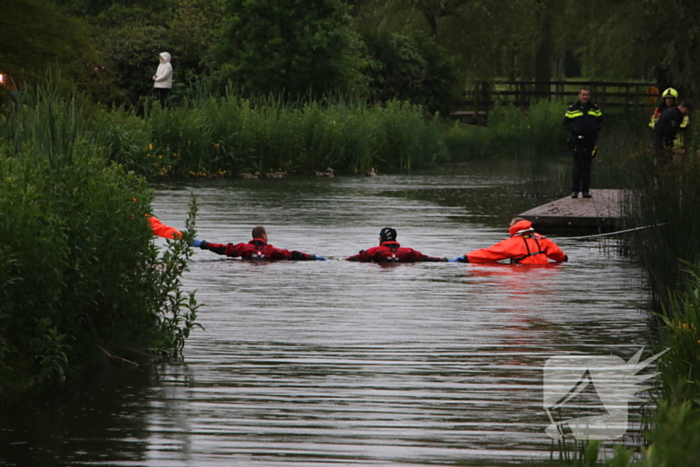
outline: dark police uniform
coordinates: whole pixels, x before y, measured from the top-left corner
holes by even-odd
[[[572,197],[576,197],[580,190],[587,197],[590,186],[590,173],[592,160],[595,156],[597,132],[602,129],[603,123],[602,112],[596,104],[591,103],[583,104],[578,101],[569,107],[565,115],[563,124],[566,130],[570,133],[569,146],[573,150],[574,162],[572,176]]]

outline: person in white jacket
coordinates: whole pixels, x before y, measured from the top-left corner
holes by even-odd
[[[171,55],[166,52],[159,53],[159,59],[160,63],[157,69],[156,73],[153,77],[155,92],[163,108],[172,85],[172,79],[173,69],[171,63]]]

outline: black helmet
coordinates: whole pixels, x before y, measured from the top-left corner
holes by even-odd
[[[387,227],[384,228],[380,230],[380,237],[382,242],[391,241],[395,241],[397,237],[397,233],[395,229]]]

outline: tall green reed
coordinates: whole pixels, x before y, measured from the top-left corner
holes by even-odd
[[[253,98],[243,98],[232,88],[223,97],[216,97],[197,87],[182,106],[163,109],[157,106],[145,108],[142,132],[129,132],[115,127],[130,127],[132,116],[117,111],[100,119],[109,123],[99,125],[114,159],[149,177],[235,174],[250,171],[265,172],[271,170],[310,172],[332,167],[339,172],[353,172],[366,170],[373,166],[385,170],[405,169],[428,166],[449,158],[441,137],[442,128],[436,118],[427,116],[421,107],[402,102],[391,102],[384,106],[375,106],[363,101],[340,95],[330,95],[320,100],[302,99],[289,101],[275,95]],[[145,132],[148,141],[142,140]]]
[[[562,101],[540,101],[532,104],[526,112],[512,105],[495,105],[488,115],[488,127],[483,127],[455,124],[446,137],[445,142],[451,152],[459,154],[465,159],[477,157],[504,157],[532,155],[534,157],[545,158],[564,147],[567,136],[562,124],[566,106]]]
[[[20,94],[17,104],[11,108],[11,115],[7,123],[7,127],[4,133],[14,141],[14,151],[16,155],[29,148],[33,149],[31,153],[47,158],[50,167],[55,170],[59,168],[72,163],[77,146],[83,143],[87,143],[90,137],[86,130],[86,122],[78,113],[75,96],[63,97],[64,92],[58,83],[49,82],[48,84]]]

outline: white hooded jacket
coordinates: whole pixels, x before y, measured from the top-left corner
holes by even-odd
[[[160,54],[159,53],[160,63],[154,76],[154,88],[172,88],[172,79],[173,69],[170,63],[171,57],[170,53],[164,52]]]

